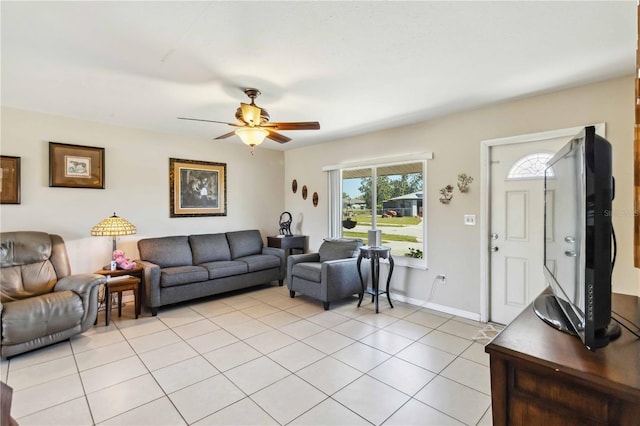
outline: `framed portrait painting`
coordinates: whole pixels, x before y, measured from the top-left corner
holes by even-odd
[[[104,148],[49,142],[49,160],[50,162],[49,185],[51,187],[86,188],[99,189],[104,189],[104,177],[105,173],[104,162]]]
[[[20,204],[20,157],[6,156],[2,155],[0,158],[0,204]]]
[[[220,163],[170,158],[169,170],[170,190],[170,217],[222,216],[227,216],[226,191],[226,163]]]

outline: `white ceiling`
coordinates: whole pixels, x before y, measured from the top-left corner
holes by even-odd
[[[263,91],[256,103],[269,111],[272,121],[320,121],[321,130],[281,132],[294,140],[283,145],[267,140],[262,148],[290,149],[423,120],[508,99],[518,98],[634,73],[637,33],[636,0],[620,2],[424,2],[238,2],[201,1],[197,2],[1,2],[1,105],[113,124],[210,139],[233,130],[226,125],[178,120],[178,116],[231,121],[240,102],[248,101],[241,88],[255,87]],[[237,136],[213,143],[240,143]]]

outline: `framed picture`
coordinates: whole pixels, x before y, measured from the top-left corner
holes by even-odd
[[[0,158],[0,163],[1,167],[0,172],[0,204],[20,204],[20,178],[21,174],[20,167],[20,157],[6,156],[2,155]]]
[[[226,193],[226,163],[220,163],[169,158],[170,200],[170,217],[222,216],[227,216]]]
[[[49,187],[83,188],[104,189],[104,148],[49,142]]]

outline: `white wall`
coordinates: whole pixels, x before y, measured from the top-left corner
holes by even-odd
[[[429,267],[427,271],[397,267],[393,274],[392,289],[399,296],[426,301],[436,274],[447,274],[447,285],[438,285],[432,302],[477,315],[480,311],[480,228],[463,225],[463,214],[476,214],[480,223],[480,141],[604,122],[607,126],[607,138],[614,147],[614,171],[617,187],[613,221],[618,238],[618,256],[613,279],[614,291],[640,295],[640,270],[633,268],[632,250],[633,210],[633,117],[634,79],[630,76],[596,84],[509,102],[412,125],[285,152],[285,206],[300,222],[298,232],[310,235],[310,250],[316,250],[328,232],[327,178],[321,167],[351,161],[429,151],[434,152],[434,159],[428,161],[426,214],[428,230],[427,250]],[[476,178],[468,194],[455,193],[450,205],[438,203],[438,189],[448,184],[455,185],[458,174],[464,172]],[[291,180],[296,178],[300,186],[306,184],[311,192],[318,191],[320,203],[315,209],[310,199],[302,200],[300,193],[292,194]]]
[[[146,237],[216,232],[246,229],[259,229],[264,237],[277,234],[279,217],[284,205],[283,181],[284,157],[282,152],[257,148],[253,157],[248,147],[239,142],[229,143],[207,139],[196,139],[114,126],[12,109],[2,108],[1,150],[2,155],[21,156],[21,205],[0,205],[0,227],[2,231],[35,230],[60,234],[66,241],[73,273],[92,272],[108,262],[111,251],[111,239],[107,237],[90,237],[90,231],[93,226],[114,212],[137,226],[137,235],[118,238],[118,248],[123,249],[128,257],[137,258],[136,240]],[[223,217],[169,218],[169,161],[170,157],[174,158],[227,163],[227,195],[228,215]],[[49,188],[49,141],[105,148],[105,189]]]

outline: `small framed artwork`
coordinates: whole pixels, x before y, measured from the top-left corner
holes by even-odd
[[[302,196],[303,200],[306,200],[308,195],[308,190],[306,185],[303,185],[302,190]]]
[[[312,198],[313,206],[316,207],[317,207],[319,200],[319,196],[317,192],[314,192]]]
[[[20,204],[20,178],[21,174],[20,167],[20,157],[6,156],[2,155],[0,158],[0,163],[1,167],[0,172],[0,204]]]
[[[49,142],[49,187],[81,188],[104,189],[105,163],[104,148]]]
[[[298,187],[297,180],[295,179],[293,179],[292,184],[292,192],[295,194],[297,191]]]
[[[223,216],[227,215],[226,191],[227,187],[226,174],[226,163],[221,163],[169,158],[170,199],[170,217]]]

